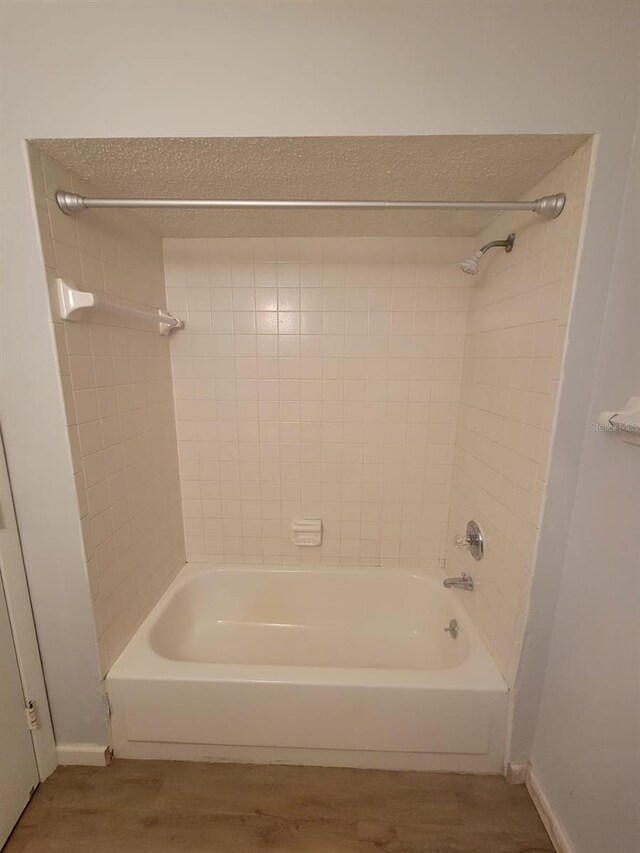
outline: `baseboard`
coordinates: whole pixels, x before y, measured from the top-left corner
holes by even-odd
[[[518,785],[525,784],[528,772],[529,772],[529,762],[525,763],[507,763],[505,773],[505,777],[507,782],[512,785]]]
[[[57,744],[56,749],[59,764],[64,765],[77,765],[103,767],[109,765],[112,755],[112,750],[110,746],[98,744]]]
[[[555,814],[549,800],[533,770],[529,767],[525,783],[530,795],[557,853],[576,853],[576,849],[571,842],[566,831]]]

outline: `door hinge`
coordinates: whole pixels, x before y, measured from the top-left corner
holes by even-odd
[[[39,722],[38,713],[34,701],[30,700],[26,703],[25,711],[28,727],[30,731],[37,730],[40,724]]]

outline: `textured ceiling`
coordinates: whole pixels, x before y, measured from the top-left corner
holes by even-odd
[[[70,171],[85,179],[103,196],[138,197],[376,199],[396,200],[443,199],[488,200],[517,199],[588,138],[582,135],[536,135],[369,137],[36,139],[31,142]],[[175,237],[252,236],[386,236],[475,235],[495,217],[496,213],[431,211],[241,210],[135,211],[136,217],[159,235]]]

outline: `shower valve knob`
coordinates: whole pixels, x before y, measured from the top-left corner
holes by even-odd
[[[472,520],[468,522],[465,535],[459,535],[454,538],[454,543],[457,548],[463,548],[468,547],[471,555],[476,561],[482,559],[484,552],[484,536],[477,522]]]

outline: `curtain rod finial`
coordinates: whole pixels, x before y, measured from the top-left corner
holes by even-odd
[[[536,199],[534,212],[546,218],[551,219],[557,218],[563,211],[566,201],[566,196],[563,192],[547,196]]]
[[[59,208],[64,213],[68,215],[82,211],[86,209],[84,198],[78,194],[61,190],[57,190],[55,194],[55,198]]]

